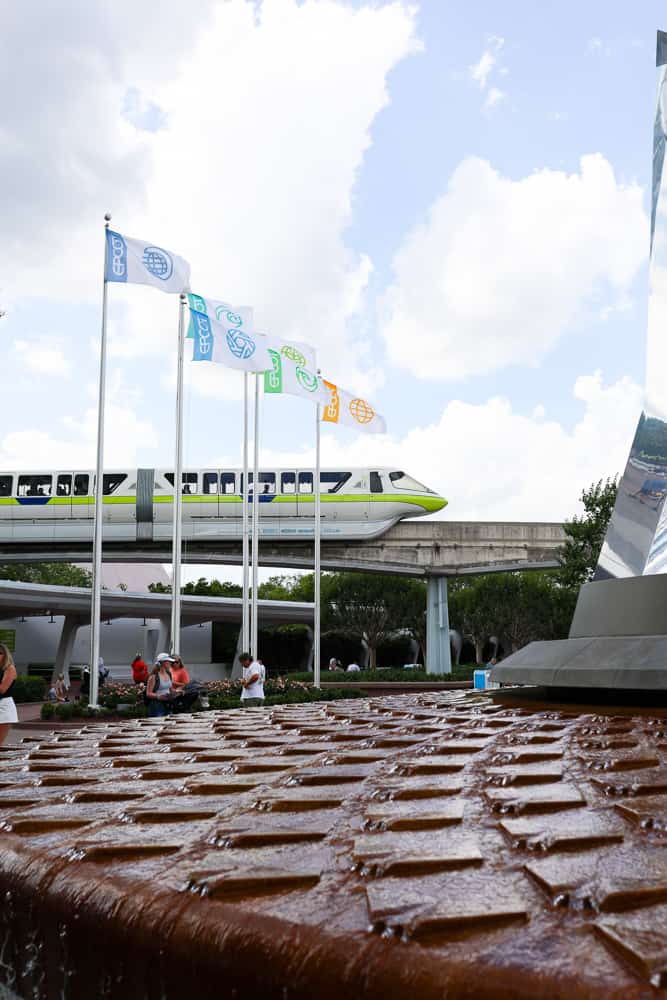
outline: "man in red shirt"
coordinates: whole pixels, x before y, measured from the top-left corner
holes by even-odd
[[[133,680],[135,684],[146,684],[148,677],[148,668],[141,655],[138,652],[131,665]]]

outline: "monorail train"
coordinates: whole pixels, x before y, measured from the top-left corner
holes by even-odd
[[[377,537],[400,519],[430,514],[443,508],[447,501],[402,471],[387,468],[321,469],[320,473],[321,529],[322,538],[352,539]],[[30,542],[46,539],[79,542],[91,541],[93,532],[95,477],[92,471],[0,473],[0,541]],[[103,474],[104,541],[157,541],[171,538],[174,473],[163,469],[125,469]],[[183,516],[182,528],[184,540],[239,540],[242,532],[243,472],[233,469],[197,469],[182,472]],[[261,539],[313,538],[314,508],[314,470],[310,469],[272,469],[258,473],[259,529]],[[252,471],[248,478],[249,501],[256,499]]]

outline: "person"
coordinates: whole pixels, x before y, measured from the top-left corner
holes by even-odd
[[[241,700],[242,707],[258,707],[264,704],[264,691],[265,669],[260,660],[253,661],[249,653],[242,653],[239,659],[243,669]]]
[[[338,669],[338,662],[336,658],[332,657],[329,661],[329,668],[328,666],[329,671],[337,671]]]
[[[347,672],[357,672],[361,669],[359,665],[355,662],[349,664],[347,668]]]
[[[69,702],[68,691],[64,678],[64,674],[60,673],[57,678],[54,688],[55,698],[58,702]]]
[[[148,679],[148,668],[140,653],[137,653],[131,665],[133,681],[136,684],[145,684]]]
[[[100,655],[98,663],[98,669],[99,687],[104,686],[109,676],[110,672],[109,670],[105,665],[103,658]]]
[[[8,647],[0,642],[0,747],[4,744],[12,724],[18,722],[17,710],[12,695],[12,690],[17,675],[12,655]]]
[[[176,690],[182,690],[186,685],[190,683],[190,676],[188,671],[178,654],[174,654],[174,664],[171,670],[173,688]]]
[[[150,717],[157,717],[164,716],[168,713],[169,707],[167,703],[172,697],[172,683],[171,666],[175,661],[173,657],[166,653],[160,653],[156,658],[154,666],[148,679],[145,694],[145,699],[148,706],[148,713]]]

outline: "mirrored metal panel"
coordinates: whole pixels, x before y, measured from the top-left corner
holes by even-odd
[[[620,482],[616,502],[594,579],[634,576],[667,572],[667,406],[667,191],[662,179],[667,131],[667,32],[658,32],[656,62],[658,79],[654,134],[650,248],[650,278],[647,345],[647,360],[644,408],[639,421],[626,467]]]

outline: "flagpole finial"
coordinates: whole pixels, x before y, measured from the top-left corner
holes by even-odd
[[[180,294],[180,299],[181,303],[185,303],[187,299],[187,297],[186,293],[182,292]]]
[[[104,215],[105,227],[107,230],[112,217],[110,213],[107,213]]]

